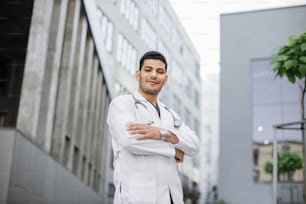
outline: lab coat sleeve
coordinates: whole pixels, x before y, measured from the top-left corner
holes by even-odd
[[[136,122],[135,114],[135,106],[132,98],[127,95],[125,96],[119,96],[113,99],[110,105],[108,114],[107,121],[112,138],[117,142],[122,149],[124,148],[132,154],[141,155],[160,155],[168,157],[174,157],[175,153],[175,150],[173,146],[166,142],[161,140],[137,140],[128,133],[127,128],[127,124],[131,123]]]
[[[178,130],[174,129],[170,129],[170,131],[178,137],[179,141],[175,146],[179,149],[183,151],[186,155],[190,156],[194,156],[195,155],[199,152],[200,146],[199,147],[200,142],[198,137],[193,130],[192,130],[187,126],[183,124],[182,125]]]
[[[191,156],[192,156],[196,155],[199,151],[199,146],[200,142],[198,137],[193,130],[192,130],[182,122],[182,126],[177,129],[170,129],[170,131],[178,137],[179,141],[175,146],[179,149],[183,151],[186,155]]]

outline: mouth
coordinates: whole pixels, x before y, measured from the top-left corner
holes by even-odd
[[[145,81],[148,83],[153,84],[159,84],[159,82],[157,81],[148,80],[149,81]]]

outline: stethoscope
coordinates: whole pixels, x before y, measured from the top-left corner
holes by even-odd
[[[174,121],[174,128],[176,129],[180,128],[181,124],[182,126],[182,121],[174,116],[173,112],[167,107],[165,105],[164,107],[171,115]],[[148,109],[146,105],[147,104],[144,104],[141,100],[137,99],[136,98],[133,93],[132,96],[132,97],[134,101],[136,109],[138,109],[138,105],[142,105],[145,109]],[[154,122],[152,121],[149,123],[151,124]]]

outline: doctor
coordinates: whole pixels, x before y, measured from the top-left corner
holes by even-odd
[[[198,153],[199,149],[199,140],[195,133],[180,120],[178,115],[158,100],[158,95],[162,88],[166,83],[168,78],[167,71],[167,62],[165,58],[161,53],[154,51],[149,51],[143,55],[140,61],[139,69],[136,73],[136,78],[139,82],[138,90],[132,94],[115,97],[110,104],[107,121],[112,139],[112,145],[114,156],[114,177],[115,191],[114,204],[183,204],[183,193],[178,171],[177,163],[183,161],[184,154],[192,156]]]

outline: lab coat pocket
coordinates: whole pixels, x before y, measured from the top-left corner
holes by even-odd
[[[154,174],[139,172],[137,173],[133,173],[130,175],[129,182],[130,189],[129,198],[129,203],[136,204],[154,204],[156,201],[156,182]]]

